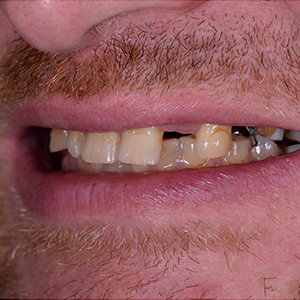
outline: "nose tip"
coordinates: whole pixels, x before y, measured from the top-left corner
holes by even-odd
[[[188,1],[169,1],[165,0],[155,1],[83,1],[76,0],[70,1],[41,0],[37,1],[8,1],[1,1],[1,9],[20,34],[24,38],[35,47],[43,51],[51,52],[52,51],[62,51],[71,50],[87,46],[91,42],[86,36],[86,32],[95,25],[117,15],[143,9],[159,8],[167,10],[186,9],[194,5],[198,5],[204,1],[186,0]]]

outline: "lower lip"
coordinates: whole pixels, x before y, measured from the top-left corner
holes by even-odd
[[[199,215],[203,218],[237,207],[242,208],[255,205],[257,209],[263,208],[265,201],[273,201],[281,197],[295,197],[299,192],[297,181],[300,171],[300,151],[285,156],[273,157],[263,161],[246,164],[214,168],[190,169],[142,174],[124,174],[112,173],[100,174],[66,173],[59,171],[50,171],[42,167],[41,161],[34,156],[28,147],[24,149],[15,158],[15,176],[19,193],[31,213],[47,222],[66,225],[83,225],[115,221],[128,224],[157,224],[181,220],[186,218],[199,220]]]

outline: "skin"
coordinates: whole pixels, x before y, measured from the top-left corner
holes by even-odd
[[[107,214],[104,224],[87,216],[80,218],[70,216],[70,224],[63,218],[58,218],[55,224],[46,218],[33,217],[24,203],[21,194],[15,186],[14,167],[10,152],[14,147],[17,138],[10,136],[14,129],[10,122],[13,118],[9,112],[14,106],[5,107],[2,100],[0,123],[1,127],[0,146],[1,177],[0,181],[1,217],[1,292],[3,297],[26,298],[104,298],[133,299],[150,298],[163,299],[170,298],[264,298],[268,299],[299,298],[300,292],[299,266],[300,262],[299,244],[300,208],[297,174],[290,183],[282,176],[283,185],[291,184],[288,195],[275,197],[280,194],[280,186],[274,186],[265,193],[256,189],[244,180],[252,188],[241,203],[232,202],[224,204],[215,201],[194,210],[187,205],[168,212],[160,210],[143,214],[137,212],[130,220]],[[66,1],[1,1],[0,28],[0,62],[11,48],[11,41],[21,37],[34,48],[49,53],[85,50],[110,37],[117,29],[122,31],[128,24],[143,25],[146,19],[167,22],[179,16],[187,21],[201,13],[205,7],[222,6],[216,1],[72,1],[71,5]],[[296,1],[243,1],[237,5],[223,1],[223,8],[230,7],[232,13],[240,16],[249,10],[266,24],[272,22],[277,26],[276,14],[283,15],[287,31],[291,24],[296,32],[300,27],[300,3]],[[283,94],[281,98],[271,97],[255,102],[261,122],[275,119],[263,107],[274,108],[274,114],[288,116],[282,119],[286,128],[300,131],[297,101],[291,101],[290,95]],[[89,116],[95,107],[87,101],[81,103],[81,112]],[[113,104],[114,97],[99,104],[99,108],[107,107],[118,112],[118,106]],[[92,242],[92,238],[104,231],[102,243],[87,248]],[[200,236],[207,245],[202,247],[189,242]],[[57,115],[65,107],[71,116],[70,106],[57,103]],[[242,98],[240,106],[252,112],[246,98]],[[124,96],[121,91],[120,108],[131,95]],[[269,13],[260,14],[259,6],[269,9]],[[98,25],[98,34],[90,34],[90,29]],[[111,241],[124,245],[119,252]],[[239,187],[235,186],[227,189],[236,195]],[[151,96],[159,93],[158,88],[152,86]],[[212,105],[209,98],[204,98],[203,105]],[[189,86],[181,91],[181,95],[191,91]],[[14,90],[5,90],[2,95],[11,95]],[[256,89],[248,100],[259,96]],[[97,124],[92,126],[106,130],[103,125]],[[47,100],[43,99],[40,104],[47,107]],[[88,224],[87,234],[80,232]],[[189,238],[181,228],[188,228]],[[217,20],[225,22],[225,14]],[[9,98],[12,103],[20,99]],[[174,197],[179,199],[182,195],[178,193]],[[281,108],[286,103],[286,112]],[[258,176],[264,176],[263,172],[258,172]],[[150,239],[140,238],[144,234]],[[205,182],[205,187],[209,186],[209,182]],[[77,121],[70,118],[70,123]],[[297,164],[291,160],[290,165]]]

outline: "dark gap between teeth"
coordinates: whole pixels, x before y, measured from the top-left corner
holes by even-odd
[[[182,134],[178,132],[174,131],[175,132],[164,132],[163,137],[165,139],[169,139],[174,138],[178,139],[184,136],[189,136],[192,134]]]

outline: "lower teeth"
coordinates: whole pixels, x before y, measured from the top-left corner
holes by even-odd
[[[299,140],[299,132],[267,127],[233,127],[208,124],[202,124],[197,132],[191,135],[175,133],[175,138],[171,138],[170,134],[165,134],[159,129],[155,127],[125,131],[122,136],[116,132],[106,133],[85,134],[80,132],[71,132],[56,129],[52,130],[50,148],[52,153],[66,148],[70,149],[68,154],[62,161],[62,170],[69,172],[79,171],[97,173],[120,172],[134,172],[138,173],[145,172],[191,168],[200,168],[214,166],[221,166],[233,164],[242,164],[265,159],[271,156],[278,156],[300,150],[300,144],[296,144],[291,140]]]

